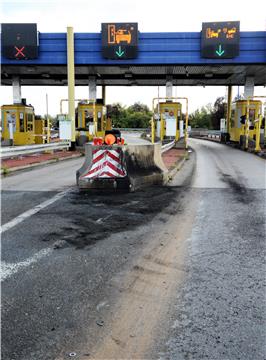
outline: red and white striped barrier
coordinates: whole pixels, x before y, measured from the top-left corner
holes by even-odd
[[[85,179],[85,178],[89,179],[104,178],[121,178],[126,177],[127,173],[123,165],[123,155],[121,147],[116,149],[94,149],[92,152],[92,165],[87,174],[83,175],[81,178]]]

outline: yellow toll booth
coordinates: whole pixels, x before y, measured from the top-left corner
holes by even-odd
[[[111,130],[112,126],[111,119],[106,117],[106,108],[98,99],[97,102],[82,102],[78,103],[76,114],[76,136],[77,142],[81,142],[83,143],[87,141],[91,141],[95,137],[103,137],[105,133],[105,130]]]
[[[37,144],[41,144],[50,143],[51,135],[50,137],[51,131],[50,120],[48,119],[37,118],[37,115],[35,118],[35,143]]]
[[[177,141],[184,136],[184,124],[182,118],[182,104],[178,102],[167,101],[165,102],[159,102],[155,108],[156,114],[155,118],[156,120],[156,137],[162,141],[165,139],[172,139]]]
[[[257,125],[256,121],[261,115],[262,102],[258,100],[249,100],[249,106],[247,100],[238,100],[232,104],[231,115],[229,123],[229,127],[230,141],[236,142],[242,145],[244,140],[243,140],[246,133],[245,124],[247,115],[249,115],[248,118],[249,121],[248,138],[252,140],[256,140]],[[249,108],[249,114],[247,114],[247,108]]]
[[[5,105],[1,106],[2,118],[2,141],[7,145],[29,145],[35,143],[35,120],[34,109],[31,105],[17,104],[11,105]]]

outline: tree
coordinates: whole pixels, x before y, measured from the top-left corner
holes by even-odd
[[[128,107],[128,108],[124,107],[119,103],[115,103],[111,105],[107,105],[107,115],[111,117],[112,121],[113,127],[122,128],[145,128],[149,127],[149,122],[151,118],[152,114],[147,106],[138,102]]]
[[[221,118],[225,118],[226,110],[226,104],[224,100],[224,97],[218,97],[215,102],[213,106],[211,105],[213,104],[208,104],[205,106],[201,107],[201,109],[198,109],[191,114],[189,116],[189,124],[190,124],[192,128],[203,128],[219,130],[220,128],[220,120]]]
[[[142,104],[139,102],[136,103],[128,107],[128,111],[132,113],[132,112],[139,113],[149,113],[150,110],[149,109],[147,105],[143,104]]]
[[[223,97],[218,97],[215,102],[211,113],[211,121],[212,129],[219,130],[220,130],[220,119],[225,118],[226,112],[226,107],[225,98]]]
[[[211,127],[211,114],[209,110],[205,107],[200,108],[202,109],[198,109],[191,114],[189,116],[189,125],[193,128],[207,128],[207,129]]]
[[[107,116],[111,117],[112,121],[113,127],[125,127],[124,125],[126,109],[119,103],[115,103],[111,105],[107,105]]]

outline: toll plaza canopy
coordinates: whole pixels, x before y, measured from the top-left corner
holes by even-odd
[[[151,33],[139,33],[138,42],[138,54],[136,58],[127,60],[122,58],[114,60],[104,58],[102,54],[102,44],[101,33],[74,33],[75,65],[75,79],[76,85],[88,85],[88,76],[95,76],[97,85],[137,85],[141,86],[158,85],[164,85],[168,78],[172,80],[173,85],[244,85],[246,77],[253,77],[255,85],[266,85],[266,31],[257,31],[255,32],[240,32],[239,55],[231,59],[208,59],[201,57],[201,32]],[[54,85],[58,86],[67,84],[67,33],[39,33],[39,53],[37,59],[27,60],[10,60],[2,56],[1,60],[2,66],[1,71],[2,85],[12,85],[12,76],[19,76],[23,85]]]

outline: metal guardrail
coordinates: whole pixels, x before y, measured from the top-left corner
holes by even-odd
[[[147,132],[150,130],[147,128],[117,128],[117,130],[120,130],[122,132]]]
[[[193,137],[198,138],[205,138],[219,140],[221,139],[221,131],[217,130],[212,130],[198,129],[200,130],[194,129],[193,131],[192,129],[189,135],[193,138]]]
[[[175,145],[175,141],[173,140],[172,142],[162,145],[161,149],[161,153],[163,153],[169,150]]]
[[[68,149],[71,146],[69,141],[64,141],[66,142],[61,142],[46,144],[35,145],[21,146],[6,147],[2,147],[0,151],[0,158],[2,159],[14,157],[31,154],[35,153],[39,153],[47,151],[64,149]]]

